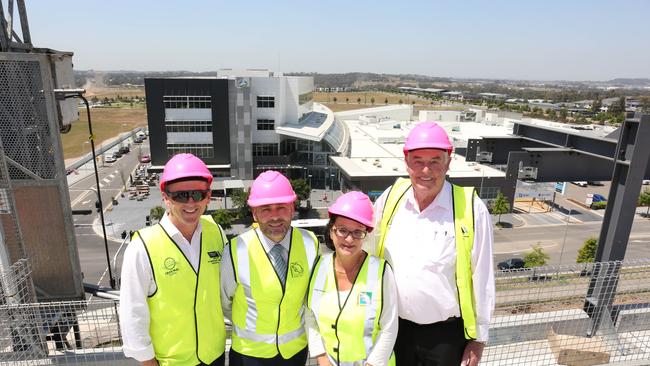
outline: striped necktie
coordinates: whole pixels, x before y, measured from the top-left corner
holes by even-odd
[[[287,268],[287,263],[284,257],[284,253],[285,251],[284,247],[280,244],[275,244],[271,250],[269,251],[269,255],[271,259],[273,265],[279,277],[283,286],[285,284]]]

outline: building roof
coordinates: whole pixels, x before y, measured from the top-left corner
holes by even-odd
[[[334,122],[334,116],[332,111],[328,108],[318,103],[314,103],[312,111],[299,121],[286,123],[275,128],[277,134],[313,141],[321,141]]]
[[[330,158],[341,170],[346,175],[352,178],[379,177],[394,177],[407,176],[403,156],[403,145],[406,137],[417,122],[399,121],[384,121],[376,123],[365,123],[358,120],[350,119],[343,121],[350,134],[350,149],[349,156],[334,156]],[[460,122],[452,122],[448,123],[441,123],[457,146],[466,146],[467,138],[474,138],[479,131],[495,135],[507,135],[507,130],[500,126],[489,126],[478,123]],[[466,162],[463,156],[452,154],[451,166],[448,174],[453,177],[496,177],[505,176],[504,172],[472,162]]]

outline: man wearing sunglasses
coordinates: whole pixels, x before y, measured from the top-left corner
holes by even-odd
[[[272,366],[277,365],[304,366],[307,358],[307,339],[304,327],[304,300],[311,272],[317,253],[318,243],[314,234],[305,230],[291,227],[291,221],[294,211],[295,194],[288,179],[277,171],[266,171],[259,175],[253,183],[247,203],[251,207],[254,218],[258,226],[234,238],[225,250],[222,271],[222,302],[225,315],[233,322],[232,345],[229,355],[229,366]]]
[[[213,178],[206,165],[193,154],[179,154],[172,157],[165,166],[160,182],[160,187],[167,210],[159,224],[137,231],[125,252],[122,270],[120,304],[121,328],[125,355],[136,359],[144,365],[224,365],[225,339],[225,328],[219,292],[221,258],[226,240],[221,227],[214,222],[210,216],[203,216],[210,198],[210,185]]]

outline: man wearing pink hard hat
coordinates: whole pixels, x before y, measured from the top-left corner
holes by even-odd
[[[490,215],[484,203],[478,197],[473,187],[462,187],[451,184],[445,180],[450,164],[453,147],[444,129],[435,122],[421,122],[410,131],[403,149],[409,179],[400,178],[380,196],[375,204],[376,228],[376,254],[387,259],[393,268],[399,296],[399,330],[395,346],[397,365],[477,365],[488,338],[489,321],[494,307],[495,297],[492,252],[493,235]]]
[[[252,185],[247,203],[251,208],[254,220],[258,225],[233,239],[225,250],[222,271],[221,296],[224,312],[233,322],[232,344],[229,356],[229,366],[287,365],[304,366],[307,358],[307,338],[304,326],[304,301],[311,273],[317,254],[318,242],[314,234],[306,230],[291,227],[291,221],[294,211],[294,204],[297,198],[288,179],[278,171],[265,171],[256,178]]]
[[[160,182],[160,187],[167,210],[158,224],[136,232],[125,252],[122,268],[120,299],[120,322],[125,356],[136,358],[143,365],[224,365],[226,332],[219,293],[221,259],[226,238],[220,226],[216,224],[210,216],[203,215],[210,199],[210,185],[213,178],[204,162],[192,154],[179,154],[172,157],[165,166]]]

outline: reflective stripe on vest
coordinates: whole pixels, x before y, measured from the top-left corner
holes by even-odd
[[[380,328],[379,323],[383,298],[383,276],[385,264],[384,260],[368,255],[364,261],[345,301],[340,308],[339,301],[339,294],[335,278],[333,257],[331,253],[320,258],[315,266],[308,294],[308,306],[313,312],[318,323],[320,333],[323,339],[327,354],[332,364],[349,366],[364,365],[367,358],[373,348]],[[388,365],[396,365],[392,355]]]
[[[232,240],[230,248],[237,285],[233,299],[232,312],[233,329],[232,348],[240,354],[261,358],[271,358],[280,353],[284,359],[288,359],[306,347],[307,340],[304,328],[303,305],[311,271],[316,258],[318,242],[314,234],[302,229],[292,228],[285,288],[281,283],[255,229],[246,232]]]
[[[474,223],[473,200],[476,195],[474,187],[463,187],[452,184],[456,254],[456,282],[461,314],[463,320],[466,339],[476,339],[476,315],[472,280],[471,253],[474,241]],[[385,242],[388,230],[397,211],[401,206],[407,191],[411,188],[411,180],[404,178],[398,178],[388,193],[384,206],[378,231],[377,256],[384,258]]]
[[[138,231],[150,261],[157,290],[147,301],[150,313],[150,325],[149,330],[156,357],[160,365],[195,365],[201,363],[210,364],[224,353],[226,334],[219,293],[220,279],[220,263],[224,245],[220,226],[216,225],[210,216],[201,216],[202,233],[198,274],[161,225],[157,225]]]

